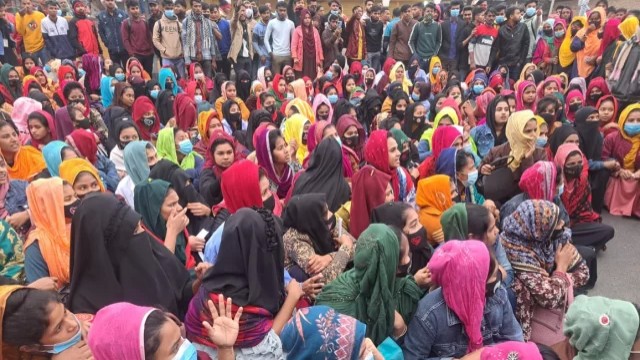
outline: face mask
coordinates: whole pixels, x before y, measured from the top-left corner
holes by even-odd
[[[339,15],[340,13],[340,11],[338,10],[331,10],[331,12],[330,10],[331,14],[335,15]]]
[[[410,156],[409,152],[403,152],[400,157],[400,160],[401,164],[406,164],[410,158]]]
[[[556,31],[555,33],[555,37],[560,38],[564,36],[565,35],[565,31],[563,30],[559,30],[561,31]]]
[[[581,107],[582,105],[579,103],[569,104],[569,110],[574,113],[578,111]]]
[[[534,8],[527,8],[525,13],[527,17],[531,17],[535,15],[536,13],[536,9]]]
[[[463,150],[468,153],[471,154],[473,154],[473,148],[471,144],[470,143],[468,144],[463,146]]]
[[[115,76],[116,80],[117,80],[121,82],[125,80],[125,74],[123,73],[117,73],[119,74],[115,74]]]
[[[479,95],[484,89],[484,85],[483,85],[475,84],[477,85],[473,85],[473,90],[474,94]]]
[[[150,127],[154,124],[155,120],[155,117],[153,116],[149,116],[151,117],[144,117],[142,122],[145,126]]]
[[[324,220],[329,230],[332,231],[335,227],[336,223],[336,219],[335,214],[332,214],[330,218]]]
[[[10,78],[9,83],[11,86],[15,86],[18,85],[19,80],[15,79],[11,79]]]
[[[412,100],[416,102],[420,100],[420,96],[418,94],[412,93],[411,96]]]
[[[195,95],[194,98],[195,102],[199,104],[200,103],[202,103],[203,99],[202,95]]]
[[[357,97],[350,99],[350,103],[356,107],[358,107],[360,104],[362,100],[361,98]]]
[[[342,148],[343,143],[342,145],[342,141],[340,137],[338,136],[334,136],[334,138],[338,143]]]
[[[496,273],[496,280],[492,282],[486,284],[486,286],[485,293],[486,297],[490,297],[494,296],[497,291],[501,286],[502,282],[502,273],[499,269]]]
[[[563,194],[564,190],[564,183],[562,184],[558,187],[557,193],[558,192],[557,196],[561,196]]]
[[[396,110],[392,113],[401,120],[405,118],[404,117],[405,111],[403,110]]]
[[[80,202],[80,201],[78,198],[77,200],[70,204],[64,206],[64,210],[65,218],[70,219],[72,219],[75,212]]]
[[[355,135],[350,137],[345,137],[344,140],[345,145],[351,148],[354,148],[358,143],[359,139],[359,135]]]
[[[295,77],[293,76],[285,76],[285,79],[287,83],[290,83],[294,81],[295,79]]]
[[[337,103],[338,99],[338,95],[336,94],[332,94],[334,95],[329,95],[327,96],[330,103],[333,104]]]
[[[68,340],[64,342],[52,345],[48,345],[40,349],[41,351],[52,354],[59,354],[64,351],[68,349],[76,344],[81,341],[82,337],[82,326],[79,320],[73,315],[78,325],[78,331],[73,337]]]
[[[275,111],[275,105],[272,105],[265,107],[265,111],[266,110],[271,114],[273,114]]]
[[[640,134],[640,124],[638,123],[631,123],[629,124],[625,124],[623,128],[625,133],[630,136],[632,136],[632,137],[637,135]]]
[[[57,16],[62,16],[62,10],[58,9],[57,12]]]
[[[272,81],[272,77],[270,76],[266,76],[265,78],[266,82],[270,82]]]
[[[318,115],[315,117],[319,120],[328,120],[328,114],[324,115]]]
[[[235,124],[241,122],[241,113],[239,112],[237,113],[229,114],[229,122]]]
[[[553,30],[551,29],[547,29],[549,30],[543,30],[543,34],[546,36],[550,36],[549,37],[553,35]]]
[[[302,144],[305,145],[307,144],[308,134],[303,132],[301,140]]]
[[[193,145],[191,141],[192,140],[186,139],[179,143],[179,152],[183,154],[183,155],[187,155],[191,153],[193,150]]]
[[[439,67],[434,67],[432,70],[432,74],[435,75],[437,75],[439,73],[440,69]]]
[[[366,78],[365,81],[368,86],[371,86],[374,82],[375,79],[373,78]]]
[[[79,69],[78,72],[78,78],[80,78],[84,77],[86,73],[83,69]]]
[[[249,8],[245,10],[245,14],[246,18],[251,19],[253,16],[253,9],[251,8]]]
[[[288,100],[290,100],[294,99],[294,94],[292,93],[287,93],[286,98]]]
[[[452,9],[450,12],[451,17],[454,18],[459,16],[460,12],[460,10],[458,9]]]
[[[172,360],[197,360],[197,351],[194,345],[187,339],[183,339],[183,341],[178,351]]]
[[[165,10],[164,13],[166,17],[170,18],[174,17],[175,13],[174,15],[174,10]]]
[[[273,195],[273,193],[270,197],[263,201],[263,208],[273,211],[275,207],[275,199]]]
[[[597,102],[600,98],[601,96],[602,98],[602,94],[598,93],[594,94],[590,94],[589,96],[590,100],[594,101],[592,102]]]
[[[575,166],[569,167],[565,167],[564,170],[565,177],[569,179],[574,179],[579,177],[582,172],[583,168],[583,166],[584,165],[580,164]]]
[[[90,129],[91,126],[90,121],[88,118],[85,118],[81,120],[76,122],[78,128],[85,129]]]
[[[173,88],[173,83],[166,83],[165,85],[165,89],[168,90],[172,90]]]
[[[204,79],[204,74],[202,73],[196,73],[198,74],[194,74],[194,78],[197,80],[200,80]]]
[[[536,140],[536,146],[540,148],[542,148],[546,146],[548,140],[547,137],[538,137]]]
[[[478,172],[479,171],[475,170],[468,173],[468,178],[465,185],[467,186],[471,186],[475,184],[477,182],[478,178]]]
[[[411,262],[411,258],[408,264],[403,265],[399,265],[398,268],[396,275],[396,277],[401,278],[407,276],[411,270],[412,260]]]
[[[159,94],[159,90],[152,90],[150,91],[150,95],[153,99],[157,99],[157,98]]]
[[[325,74],[325,78],[326,76],[328,80],[332,80],[333,78],[333,72],[329,71],[328,70]]]
[[[497,24],[501,24],[505,22],[505,16],[501,15],[497,15],[499,16],[496,16],[496,22]]]

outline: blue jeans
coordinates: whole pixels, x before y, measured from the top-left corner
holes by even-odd
[[[170,59],[162,58],[162,66],[164,67],[168,66],[172,66],[174,67],[179,79],[184,78],[186,78],[185,66],[185,62],[184,58]]]
[[[25,51],[22,55],[23,58],[28,57],[26,56],[31,57],[35,60],[36,64],[42,67],[49,61],[49,56],[45,46],[42,49],[36,52],[30,53]],[[40,62],[40,64],[37,63]]]

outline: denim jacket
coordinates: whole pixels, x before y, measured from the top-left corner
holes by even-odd
[[[489,127],[485,124],[473,128],[470,132],[470,135],[473,139],[476,145],[479,157],[484,158],[495,145],[495,140],[493,135]]]
[[[441,289],[437,289],[421,299],[414,317],[410,323],[404,341],[403,351],[405,360],[422,359],[433,360],[438,359],[447,360],[463,357],[467,352],[468,337],[465,333],[463,324],[455,314],[446,304]],[[485,306],[481,329],[485,346],[507,341],[524,341],[521,327],[517,322],[508,300],[505,288],[501,286],[493,297],[487,299]]]
[[[98,29],[100,37],[106,46],[109,52],[117,53],[126,52],[122,38],[121,27],[123,21],[128,18],[127,13],[120,9],[116,9],[113,15],[109,14],[107,10],[100,12],[97,18],[99,24]]]

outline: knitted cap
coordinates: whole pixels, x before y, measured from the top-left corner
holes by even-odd
[[[565,317],[564,328],[564,333],[569,339],[570,343],[578,352],[574,360],[628,359],[634,343],[640,322],[638,313],[634,305],[629,302],[609,299],[604,297],[590,297],[582,295],[575,298]]]

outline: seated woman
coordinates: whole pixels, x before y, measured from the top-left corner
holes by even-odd
[[[416,196],[416,204],[420,209],[420,223],[427,229],[428,241],[432,246],[436,247],[444,241],[444,237],[440,220],[441,215],[453,205],[452,199],[457,196],[457,190],[455,185],[447,175],[435,175],[418,181],[418,190]]]
[[[520,111],[527,110],[534,111],[537,102],[536,95],[537,90],[535,82],[530,81],[526,80],[518,83],[516,89],[516,111]]]
[[[244,143],[246,142],[246,130],[248,125],[248,121],[243,121],[240,107],[234,100],[228,100],[223,103],[221,115],[223,128],[226,133]]]
[[[453,148],[447,148],[442,151],[436,163],[436,174],[441,174],[449,176],[455,182],[458,196],[453,200],[456,202],[463,202],[482,205],[486,202],[495,206],[492,200],[487,200],[477,191],[476,184],[478,177],[478,171],[475,165],[475,160],[473,154],[466,151]]]
[[[210,137],[210,143],[203,168],[200,174],[199,187],[199,191],[209,206],[213,206],[223,201],[220,186],[221,174],[236,161],[235,152],[235,144],[233,138],[220,129],[212,133]]]
[[[292,155],[292,158],[300,168],[308,153],[307,143],[308,133],[311,123],[307,118],[300,114],[294,114],[285,121],[283,130],[282,131],[285,141],[295,149],[295,151]]]
[[[529,110],[525,110],[512,113],[507,123],[505,132],[508,142],[493,148],[489,152],[483,159],[480,165],[480,172],[481,178],[492,174],[495,169],[494,161],[501,158],[508,157],[508,168],[511,170],[514,183],[512,184],[513,189],[506,190],[500,194],[492,194],[495,198],[490,199],[498,202],[502,202],[507,200],[517,193],[517,185],[523,172],[528,168],[538,161],[547,159],[547,155],[544,149],[536,148],[536,142],[538,135],[538,126],[533,112]],[[485,192],[485,197],[490,198]]]
[[[605,137],[614,132],[618,132],[619,130],[618,125],[615,119],[618,113],[618,100],[612,95],[605,95],[599,99],[595,107],[598,109],[600,125],[600,131],[603,135]]]
[[[509,103],[506,97],[499,95],[494,98],[489,104],[486,111],[486,120],[485,124],[479,125],[471,129],[470,134],[476,144],[479,157],[484,158],[493,147],[501,145],[507,142],[505,128],[508,120],[511,113]]]
[[[57,139],[57,135],[53,118],[48,112],[42,110],[38,110],[29,114],[27,119],[30,138],[30,145],[40,150],[49,143]]]
[[[69,148],[72,150],[69,144],[63,141],[55,140],[48,144],[42,148],[42,152],[46,166],[46,169],[42,171],[39,176],[44,177],[59,176],[59,166],[63,160],[62,158],[63,152],[65,148]]]
[[[112,192],[115,191],[120,180],[114,163],[104,155],[98,151],[96,134],[82,129],[76,129],[71,134],[66,137],[66,142],[74,148],[79,156],[82,157],[91,163],[98,171],[108,190]]]
[[[135,186],[147,181],[149,177],[150,168],[158,162],[157,153],[154,146],[150,143],[145,141],[133,141],[128,144],[124,153],[124,163],[127,175],[121,180],[115,192],[116,195],[122,197],[129,206],[134,208],[135,203],[134,198],[134,192]]]
[[[371,133],[370,137],[365,146],[365,160],[376,169],[392,177],[391,182],[394,195],[396,201],[403,201],[411,204],[415,201],[416,191],[411,176],[408,171],[400,165],[400,151],[396,141],[391,133],[385,130],[376,130]]]
[[[0,151],[5,163],[9,177],[16,180],[22,180],[29,181],[46,167],[42,153],[32,146],[26,145],[21,145],[18,134],[18,130],[13,123],[0,120]]]
[[[115,166],[119,178],[121,179],[126,176],[126,170],[124,158],[124,148],[131,142],[140,140],[140,134],[136,125],[132,121],[126,120],[118,122],[115,127],[115,131],[111,137],[115,143],[116,147],[112,148],[109,154],[109,158]]]
[[[28,202],[26,195],[26,190],[28,186],[28,182],[21,180],[13,180],[9,174],[7,163],[4,158],[0,155],[0,202],[3,204],[0,207],[0,220],[5,220],[8,224],[14,228],[22,240],[24,240],[31,226],[29,222],[30,219]]]
[[[354,268],[342,274],[334,281],[326,285],[323,290],[317,297],[316,304],[329,306],[342,314],[354,317],[367,325],[367,335],[377,346],[392,335],[396,340],[407,332],[407,324],[412,318],[418,302],[423,293],[412,276],[396,276],[401,268],[400,260],[406,264],[410,262],[408,240],[399,229],[393,230],[389,226],[381,224],[372,224],[359,237],[354,257]],[[401,243],[404,243],[403,250],[400,254]]]
[[[102,181],[95,167],[85,159],[77,158],[71,158],[62,162],[59,169],[60,177],[72,186],[76,196],[81,199],[91,193],[97,193],[106,191]]]
[[[430,153],[423,152],[420,156],[424,155],[424,159],[418,168],[420,178],[423,178],[434,175],[437,161],[442,151],[447,148],[454,147],[462,150],[464,134],[455,126],[447,126],[439,126],[433,133],[433,135],[430,141]],[[418,149],[419,152],[425,148],[421,148],[422,144],[419,144]]]
[[[157,137],[160,130],[161,124],[160,119],[153,102],[147,96],[140,96],[135,101],[133,106],[132,117],[134,123],[136,124],[140,134],[140,139],[150,141]]]
[[[203,321],[211,321],[212,315],[208,303],[221,295],[232,298],[231,309],[235,312],[239,307],[243,307],[238,338],[233,346],[243,359],[283,359],[282,347],[278,336],[286,323],[290,318],[296,304],[303,294],[300,284],[293,280],[287,285],[285,298],[284,270],[281,227],[268,210],[240,209],[225,222],[220,249],[220,254],[215,265],[208,270],[203,280],[203,284],[192,300],[185,321],[188,339],[193,342],[197,349],[206,353],[212,358],[218,358],[218,349],[208,336]]]
[[[337,133],[341,140],[342,144],[342,152],[349,160],[352,173],[355,174],[360,168],[364,156],[363,152],[366,139],[364,128],[355,116],[349,115],[343,115],[338,120],[336,124]]]
[[[372,212],[378,206],[389,202],[393,202],[395,198],[390,176],[378,170],[370,165],[366,165],[355,174],[352,179],[352,186],[353,192],[350,207],[349,221],[344,221],[345,227],[354,237],[357,237],[369,226]]]
[[[348,263],[353,260],[353,252],[356,240],[349,234],[337,225],[335,215],[328,209],[324,194],[312,194],[298,195],[294,196],[288,204],[283,215],[283,222],[287,230],[283,237],[285,256],[285,268],[298,282],[303,282],[317,274],[322,274],[323,282],[328,283],[332,281],[345,270]]]
[[[47,179],[40,179],[33,182],[27,189],[27,195],[33,227],[24,245],[25,253],[25,271],[28,283],[32,283],[38,279],[51,276],[57,279],[60,288],[67,286],[70,280],[70,238],[71,220],[79,202],[70,184],[63,184],[63,180],[57,177]]]
[[[213,110],[199,112],[198,118],[198,128],[199,140],[194,146],[194,151],[203,157],[206,157],[208,150],[210,142],[210,138],[214,131],[219,130],[217,129],[223,130],[223,125],[217,113]]]
[[[605,196],[605,205],[613,215],[632,216],[640,217],[640,104],[633,104],[626,107],[622,112],[618,120],[620,131],[608,135],[604,141],[602,157],[616,159],[622,168],[610,179]]]
[[[185,231],[188,221],[186,214],[187,209],[180,206],[177,192],[171,188],[171,184],[163,180],[154,180],[138,184],[135,188],[134,202],[136,206],[135,210],[142,216],[141,225],[148,234],[160,242],[183,263],[188,270],[196,266],[191,252],[203,251],[205,240],[190,235]]]
[[[507,341],[523,341],[523,333],[515,318],[507,297],[507,293],[502,283],[502,276],[497,262],[484,243],[476,240],[461,241],[451,240],[446,243],[438,250],[427,266],[431,272],[434,283],[441,286],[420,300],[415,316],[410,323],[403,345],[404,358],[408,360],[432,358],[464,358],[466,354],[471,353],[485,346]]]
[[[291,164],[291,154],[284,138],[279,130],[265,128],[261,131],[256,133],[257,137],[256,146],[256,155],[258,164],[267,171],[271,185],[271,191],[275,193],[282,199],[286,197],[292,185],[295,172]]]
[[[160,130],[156,144],[158,157],[161,159],[166,159],[179,166],[194,178],[199,177],[205,161],[197,152],[193,151],[193,145],[189,137],[189,133],[177,127],[166,127]]]
[[[556,309],[563,306],[570,291],[586,284],[589,277],[589,272],[585,262],[570,242],[571,232],[560,218],[560,209],[553,203],[543,200],[527,200],[520,205],[515,212],[505,220],[503,230],[498,239],[505,248],[508,258],[515,272],[515,277],[512,287],[516,295],[516,317],[522,328],[525,342],[531,338],[532,320],[535,307],[539,306],[548,309]]]
[[[237,97],[236,84],[231,81],[227,81],[222,84],[221,91],[221,95],[215,102],[215,109],[218,114],[222,114],[222,109],[223,105],[227,100],[231,100],[237,103],[239,107],[242,120],[246,122],[249,118],[250,112],[243,100]]]

